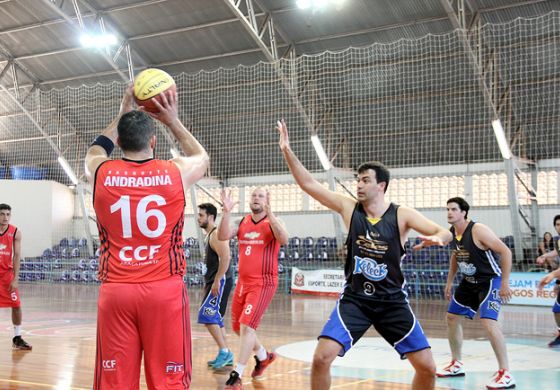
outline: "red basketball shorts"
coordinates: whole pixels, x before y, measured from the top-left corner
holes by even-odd
[[[10,293],[10,284],[14,277],[13,270],[4,271],[4,272],[0,274],[0,307],[4,308],[8,307],[15,308],[19,308],[21,305],[19,293],[18,289]]]
[[[232,329],[238,334],[240,330],[240,324],[243,324],[251,328],[256,330],[267,308],[274,296],[278,285],[251,285],[238,283],[236,287],[232,303]]]
[[[192,369],[191,356],[191,332],[187,291],[180,276],[175,276],[159,281],[143,283],[103,283],[100,288],[98,306],[96,365],[95,369],[94,390],[139,389],[140,367],[143,352],[146,378],[149,389],[189,389]]]

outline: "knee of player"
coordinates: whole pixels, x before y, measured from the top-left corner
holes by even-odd
[[[496,321],[492,319],[484,318],[480,320],[483,326],[489,333],[496,332],[500,332],[500,328],[497,321]]]
[[[320,368],[330,367],[331,363],[335,359],[337,355],[335,354],[330,353],[326,351],[320,350],[316,350],[313,357],[313,366],[316,368]]]
[[[446,316],[446,323],[449,325],[455,325],[459,323],[461,319],[458,315],[447,313]]]

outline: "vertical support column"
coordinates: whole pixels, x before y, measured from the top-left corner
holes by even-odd
[[[531,203],[532,225],[531,233],[532,249],[533,252],[532,255],[534,259],[537,255],[537,251],[539,238],[540,226],[540,218],[539,213],[538,200],[536,194],[538,194],[538,164],[531,164],[531,172],[530,170],[531,178],[531,185],[535,193],[535,196],[531,196]]]
[[[344,233],[345,235],[344,223],[340,214],[335,212],[331,212],[333,218],[333,222],[335,231],[335,235],[337,243],[337,248],[342,248],[344,241]],[[336,183],[334,174],[333,169],[327,170],[327,180],[330,191],[336,192]]]
[[[472,205],[473,203],[473,176],[471,172],[466,172],[468,173],[464,176],[465,194],[465,199],[468,203]]]
[[[515,176],[515,169],[513,159],[504,159],[505,169],[507,175],[508,193],[509,207],[511,215],[511,226],[515,244],[514,253],[514,257],[515,261],[519,262],[523,260],[523,250],[519,211],[519,203],[517,195]]]
[[[85,195],[85,191],[84,184],[80,183],[76,186],[76,190],[78,194],[80,207],[82,214],[82,220],[84,225],[84,229],[87,237],[87,241],[88,253],[91,255],[95,255],[93,244],[93,236],[90,227],[89,218],[89,214],[88,210],[86,206]]]
[[[199,244],[199,249],[201,256],[203,260],[205,255],[204,250],[205,249],[203,243],[204,243],[204,239],[201,228],[196,227],[196,231],[197,237]],[[196,188],[193,184],[190,189],[190,196],[194,214],[196,215],[197,213],[198,200],[197,199]]]

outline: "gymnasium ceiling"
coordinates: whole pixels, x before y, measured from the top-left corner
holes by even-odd
[[[74,5],[77,4],[83,25],[91,31],[99,28],[99,18],[102,17],[105,28],[130,44],[132,62],[136,70],[148,67],[158,67],[173,73],[211,70],[221,67],[231,68],[240,64],[249,65],[268,59],[228,5],[228,0],[0,0],[0,83],[8,88],[14,88],[14,76],[17,86],[24,89],[34,85],[44,88],[86,84],[120,79],[114,67],[126,74],[127,68],[126,54],[123,49],[113,65],[99,53],[82,47],[79,41],[79,24]],[[296,0],[252,0],[259,26],[267,15],[271,15],[275,25],[278,52],[280,57],[292,46],[296,55],[317,53],[380,42],[393,42],[402,38],[412,38],[448,32],[455,29],[440,0],[344,0],[340,8],[328,7],[322,10],[301,10],[296,5]],[[552,10],[560,10],[560,0],[465,0],[467,15],[478,14],[482,22],[501,23],[520,17],[529,17],[546,14]],[[115,57],[118,45],[105,56]]]

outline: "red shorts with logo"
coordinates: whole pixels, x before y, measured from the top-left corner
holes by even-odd
[[[191,350],[191,332],[187,291],[180,275],[158,281],[142,283],[103,283],[100,288],[98,306],[96,367],[95,368],[94,389],[98,390],[127,389],[139,389],[139,383],[142,354],[144,354],[144,367],[148,389],[189,389],[192,369]]]
[[[240,330],[240,324],[243,324],[251,328],[256,330],[267,308],[274,296],[277,288],[277,284],[271,285],[254,285],[238,283],[236,286],[234,296],[232,302],[232,329],[238,334]]]
[[[0,273],[0,307],[5,308],[7,307],[18,308],[21,306],[20,298],[18,289],[10,293],[10,284],[14,277],[13,271],[9,270],[2,273]]]

